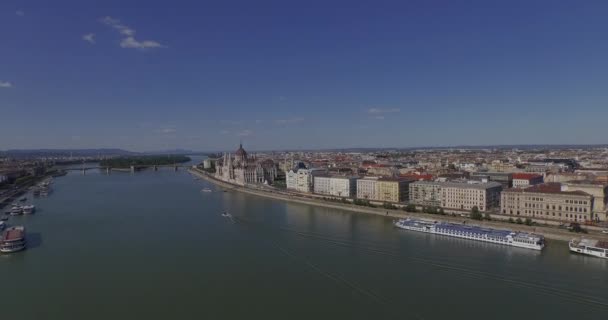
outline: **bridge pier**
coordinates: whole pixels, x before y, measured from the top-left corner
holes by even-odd
[[[108,167],[106,169],[106,173],[108,176],[111,172],[111,169],[112,168]]]
[[[131,173],[135,173],[135,166],[131,165],[130,167]]]
[[[174,166],[174,171],[178,171],[178,166],[176,166],[178,165]]]
[[[154,165],[153,168],[154,171],[158,171],[158,166],[156,165]]]
[[[86,169],[83,168],[82,171],[82,175],[86,175]]]

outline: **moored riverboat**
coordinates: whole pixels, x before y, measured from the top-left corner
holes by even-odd
[[[33,214],[35,211],[35,206],[33,205],[26,205],[22,207],[22,210],[23,214]]]
[[[10,214],[11,215],[13,216],[20,215],[23,213],[23,207],[19,205],[14,205],[11,207]]]
[[[545,244],[543,235],[521,232],[517,232],[506,230],[486,228],[443,222],[406,218],[408,219],[401,219],[395,222],[395,226],[402,229],[441,235],[479,241],[517,247],[536,250],[542,250]]]
[[[15,226],[7,229],[3,232],[2,237],[0,241],[0,253],[11,253],[20,251],[26,249],[25,227],[21,226]]]
[[[608,259],[608,242],[599,240],[580,238],[582,239],[572,239],[569,243],[569,248],[571,252],[583,254],[601,258]]]

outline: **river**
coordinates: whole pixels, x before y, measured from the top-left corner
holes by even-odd
[[[530,319],[599,319],[608,315],[608,260],[569,254],[566,243],[552,242],[541,252],[418,233],[395,229],[388,218],[284,202],[223,190],[205,181],[197,180],[184,170],[161,169],[132,173],[72,172],[55,180],[51,196],[32,200],[39,210],[32,216],[10,217],[8,224],[24,224],[28,231],[28,249],[21,253],[0,256],[0,313],[4,319],[364,319]],[[222,217],[224,211],[230,212],[235,220]],[[205,187],[212,189],[210,193],[200,192]]]

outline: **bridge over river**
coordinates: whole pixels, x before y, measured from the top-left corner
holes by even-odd
[[[102,171],[105,170],[107,174],[112,171],[133,172],[139,171],[150,168],[156,171],[160,168],[171,168],[177,172],[180,168],[190,168],[192,165],[174,164],[165,164],[161,165],[134,165],[127,167],[123,167],[117,168],[119,167],[99,166],[83,166],[79,168],[75,167],[63,169],[69,171],[81,171],[84,175],[89,170],[98,170]]]

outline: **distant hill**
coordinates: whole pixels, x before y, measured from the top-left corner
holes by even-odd
[[[118,156],[135,155],[139,153],[127,151],[122,149],[14,149],[12,150],[0,151],[0,156],[15,158],[28,158],[51,157],[86,157],[109,156]]]

